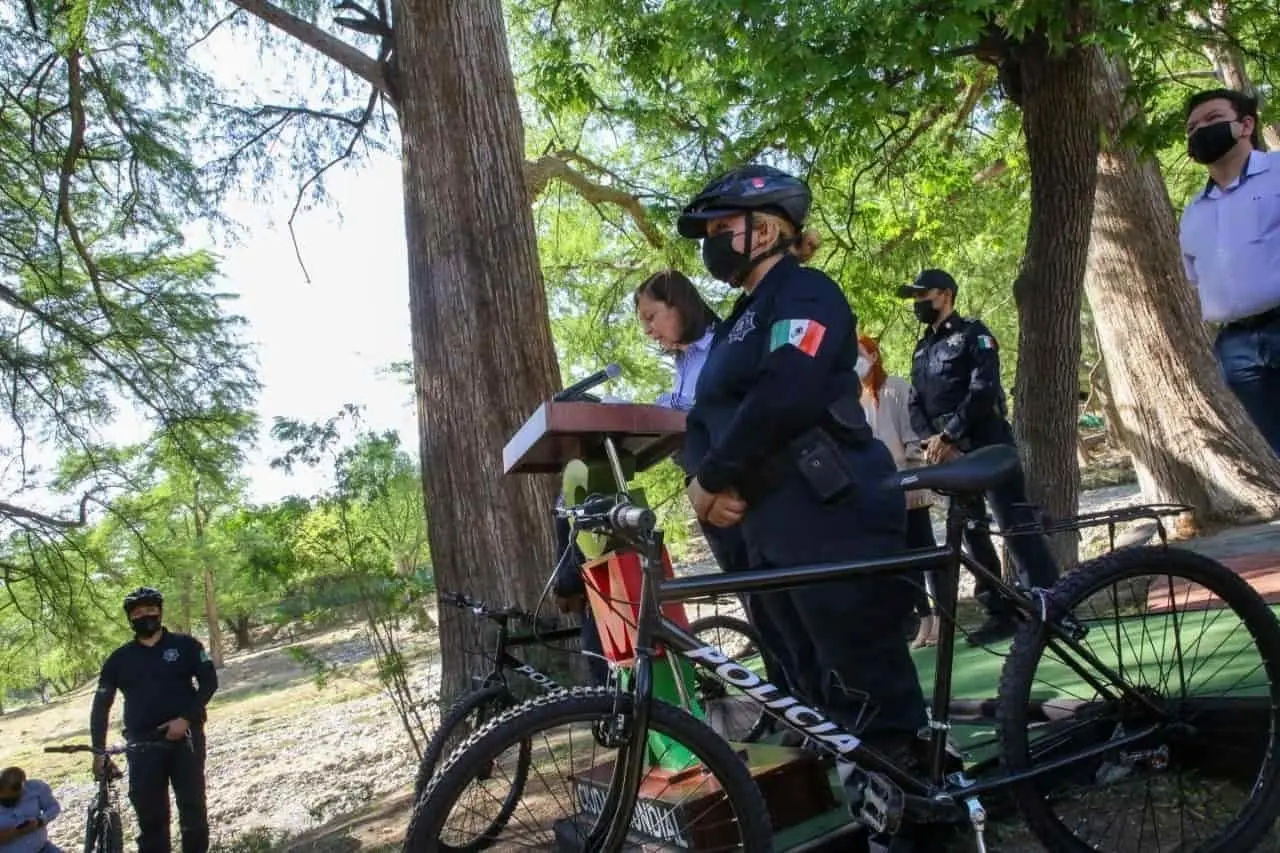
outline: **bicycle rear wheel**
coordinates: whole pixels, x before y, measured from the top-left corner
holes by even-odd
[[[495,719],[458,749],[434,778],[417,804],[406,835],[404,853],[424,853],[453,847],[452,815],[469,807],[460,803],[480,774],[512,763],[507,751],[531,741],[549,746],[550,761],[534,760],[525,799],[498,832],[488,816],[479,820],[491,827],[491,833],[477,840],[469,828],[463,835],[474,839],[464,849],[469,851],[519,849],[581,849],[607,796],[612,761],[597,761],[593,755],[567,769],[561,762],[575,762],[571,736],[575,726],[587,746],[601,744],[605,728],[621,713],[629,718],[631,697],[603,688],[581,688],[535,698]],[[702,768],[663,783],[661,777],[650,777],[640,799],[649,805],[636,808],[630,850],[669,850],[673,846],[687,846],[688,837],[715,838],[714,849],[767,853],[773,850],[768,808],[744,763],[717,733],[679,708],[654,701],[649,730],[686,749]],[[664,783],[679,794],[677,806],[657,806]],[[567,787],[567,794],[551,790],[558,784]],[[535,779],[548,786],[533,792]],[[711,849],[703,842],[697,849]]]
[[[1067,765],[1012,786],[1010,790],[1031,831],[1052,853],[1147,853],[1230,853],[1253,849],[1274,821],[1280,800],[1280,624],[1258,593],[1228,567],[1190,551],[1161,547],[1123,549],[1075,568],[1050,593],[1049,618],[1070,629],[1072,621],[1087,632],[1077,642],[1118,678],[1112,679],[1055,638],[1037,621],[1021,627],[1002,673],[1000,696],[1001,758],[1009,773],[1021,773],[1058,761]]]
[[[696,688],[699,702],[707,715],[709,724],[726,740],[738,742],[753,742],[759,740],[769,727],[770,718],[760,705],[734,688],[729,687],[704,670],[698,668],[695,672]],[[744,620],[723,614],[716,614],[694,621],[690,626],[690,634],[718,648],[729,657],[764,676],[764,650],[758,633],[752,625]]]

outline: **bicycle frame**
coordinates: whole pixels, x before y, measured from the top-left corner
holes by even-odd
[[[678,652],[725,684],[735,688],[792,729],[815,741],[825,753],[888,777],[910,800],[945,806],[1035,778],[1148,737],[1159,725],[1152,725],[1028,771],[976,782],[960,774],[944,777],[956,633],[954,618],[962,566],[984,580],[1000,595],[1047,630],[1063,661],[1103,696],[1114,699],[1117,693],[1094,677],[1093,671],[1108,679],[1127,698],[1143,704],[1161,719],[1166,715],[1150,699],[1130,687],[1077,641],[1085,630],[1069,616],[1047,616],[1048,601],[1040,590],[1028,595],[962,552],[962,534],[970,518],[961,501],[953,501],[948,513],[946,545],[878,559],[664,579],[660,559],[662,532],[632,538],[641,556],[643,575],[635,640],[634,719],[619,758],[601,816],[587,843],[596,842],[605,831],[604,849],[614,849],[626,836],[644,768],[642,761],[631,758],[643,754],[650,709],[654,649],[660,646]],[[662,604],[717,594],[772,591],[824,582],[921,571],[935,571],[937,607],[941,620],[932,704],[929,777],[918,779],[832,720],[819,708],[811,707],[694,636],[661,614]],[[1065,645],[1076,657],[1061,653]]]
[[[473,685],[480,690],[496,684],[505,683],[507,669],[513,671],[547,691],[562,689],[560,684],[533,665],[525,662],[511,653],[509,649],[550,642],[573,639],[581,635],[581,627],[559,628],[544,632],[511,635],[508,617],[488,617],[497,624],[498,632],[493,668],[484,676],[473,676]]]

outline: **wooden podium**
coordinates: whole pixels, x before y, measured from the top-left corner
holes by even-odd
[[[505,473],[560,473],[565,464],[575,459],[608,459],[604,439],[612,437],[620,457],[630,459],[634,471],[643,471],[668,457],[682,445],[685,428],[685,415],[679,411],[652,405],[549,401],[538,408],[505,446],[503,456]]]
[[[505,473],[564,473],[566,505],[578,505],[588,494],[628,494],[632,503],[645,506],[643,495],[629,485],[630,478],[672,456],[682,445],[686,419],[682,412],[650,405],[549,401],[538,408],[503,448]],[[837,805],[839,784],[833,782],[830,761],[809,751],[752,743],[738,749],[768,801],[778,849],[822,849],[821,839],[848,824],[848,813]],[[683,746],[651,731],[649,738],[651,768],[644,777],[632,822],[635,848],[651,849],[654,842],[671,849],[706,850],[725,841],[714,832],[703,832],[689,816],[710,809],[719,787],[699,775],[697,761]],[[638,554],[601,534],[581,533],[577,540],[588,560],[583,569],[589,599],[605,653],[626,679],[634,654],[634,633],[642,571]],[[571,777],[579,815],[556,823],[557,851],[579,851],[584,830],[593,825],[610,776],[611,761]],[[691,663],[681,655],[667,655],[653,666],[655,699],[680,706],[682,694],[689,697],[690,712],[704,720]],[[664,616],[688,628],[682,603],[663,605]],[[688,799],[694,782],[707,792],[694,800],[701,807],[694,811]],[[671,577],[671,564],[664,546],[661,555],[665,576]]]

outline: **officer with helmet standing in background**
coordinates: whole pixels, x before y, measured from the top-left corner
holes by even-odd
[[[924,439],[926,459],[931,464],[952,460],[971,450],[997,444],[1015,444],[1012,429],[1006,417],[1006,398],[1001,383],[997,340],[980,320],[963,318],[954,312],[957,285],[951,274],[935,268],[922,271],[913,284],[899,287],[898,297],[913,299],[914,314],[926,328],[914,351],[911,375],[912,392],[909,406],[913,431]],[[1049,588],[1057,581],[1058,569],[1044,534],[1027,533],[1007,537],[1007,544],[1024,586]],[[979,577],[974,594],[987,610],[986,622],[967,637],[970,645],[986,645],[1013,636],[1017,626],[1014,609]],[[986,496],[1001,531],[1038,524],[1027,498],[1024,480],[1020,475]],[[988,531],[964,529],[964,541],[974,559],[996,575],[1001,575],[1000,562]],[[978,517],[986,516],[980,498],[973,509]]]
[[[123,607],[136,638],[113,652],[103,665],[92,706],[90,732],[93,747],[105,747],[110,712],[117,690],[124,694],[124,732],[127,742],[148,744],[128,752],[129,794],[139,825],[139,853],[170,853],[169,789],[171,784],[179,814],[183,853],[207,853],[209,840],[204,771],[206,746],[203,728],[208,703],[218,687],[215,668],[200,642],[189,635],[170,632],[162,624],[164,595],[154,588],[142,587],[126,595]],[[102,773],[106,760],[100,756],[95,759],[95,773]]]
[[[817,248],[817,234],[802,231],[811,204],[808,186],[793,176],[767,166],[745,166],[713,180],[687,205],[677,224],[682,237],[701,240],[703,261],[710,275],[743,291],[728,318],[719,327],[697,385],[695,404],[688,417],[683,466],[691,475],[687,493],[700,520],[725,528],[740,523],[752,570],[895,555],[905,550],[906,507],[903,492],[883,486],[896,469],[888,448],[873,438],[860,402],[861,388],[856,372],[856,320],[838,284],[820,271],[802,266]],[[926,723],[922,691],[900,628],[913,607],[916,589],[898,577],[880,577],[821,584],[760,594],[760,603],[778,629],[783,648],[773,650],[798,693],[862,736],[869,746],[909,765],[918,755],[917,731]]]

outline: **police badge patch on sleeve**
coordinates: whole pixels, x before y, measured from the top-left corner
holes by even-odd
[[[727,336],[727,341],[731,343],[740,342],[750,333],[756,329],[754,310],[748,310],[741,315],[731,329]]]

